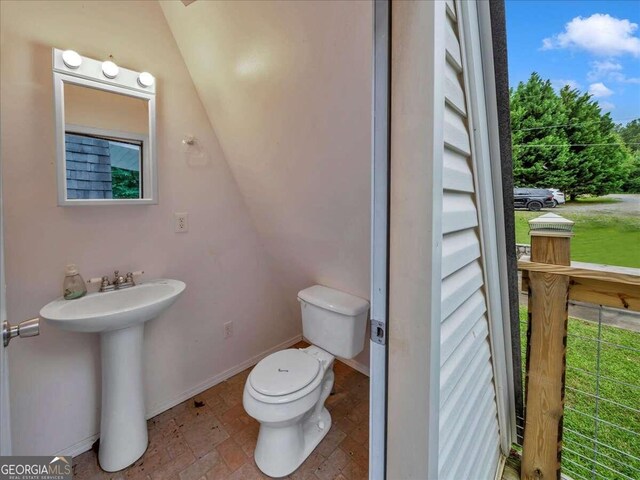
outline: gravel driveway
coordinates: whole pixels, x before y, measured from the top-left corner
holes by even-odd
[[[554,209],[547,209],[559,214],[566,213],[610,214],[615,215],[636,216],[640,217],[640,194],[612,194],[605,197],[620,200],[618,203],[591,203],[580,204],[560,205]]]

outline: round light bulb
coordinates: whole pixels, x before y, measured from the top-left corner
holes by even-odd
[[[140,73],[137,80],[140,86],[145,87],[150,87],[154,84],[155,80],[155,78],[150,73],[146,72],[141,72],[143,73]]]
[[[69,68],[73,69],[77,69],[81,65],[82,61],[82,57],[76,52],[72,50],[67,50],[62,53],[62,58],[65,65]]]
[[[119,68],[114,62],[110,61],[106,61],[102,63],[102,71],[104,75],[108,78],[112,79],[116,77],[118,77],[117,76],[119,72]]]

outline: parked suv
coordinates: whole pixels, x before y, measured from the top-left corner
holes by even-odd
[[[525,208],[532,211],[537,211],[544,207],[554,207],[555,205],[552,191],[544,189],[528,188],[514,188],[514,208]]]

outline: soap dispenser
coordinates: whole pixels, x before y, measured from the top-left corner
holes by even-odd
[[[70,300],[79,298],[83,296],[87,293],[87,289],[83,279],[79,273],[76,264],[70,264],[66,266],[65,272],[65,276],[63,284],[63,295],[65,300]]]

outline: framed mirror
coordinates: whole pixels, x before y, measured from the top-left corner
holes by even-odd
[[[102,62],[81,56],[72,51],[53,49],[53,69],[56,130],[58,202],[61,206],[88,205],[157,204],[156,120],[155,115],[155,81],[148,72],[141,73],[121,68],[109,61]]]

